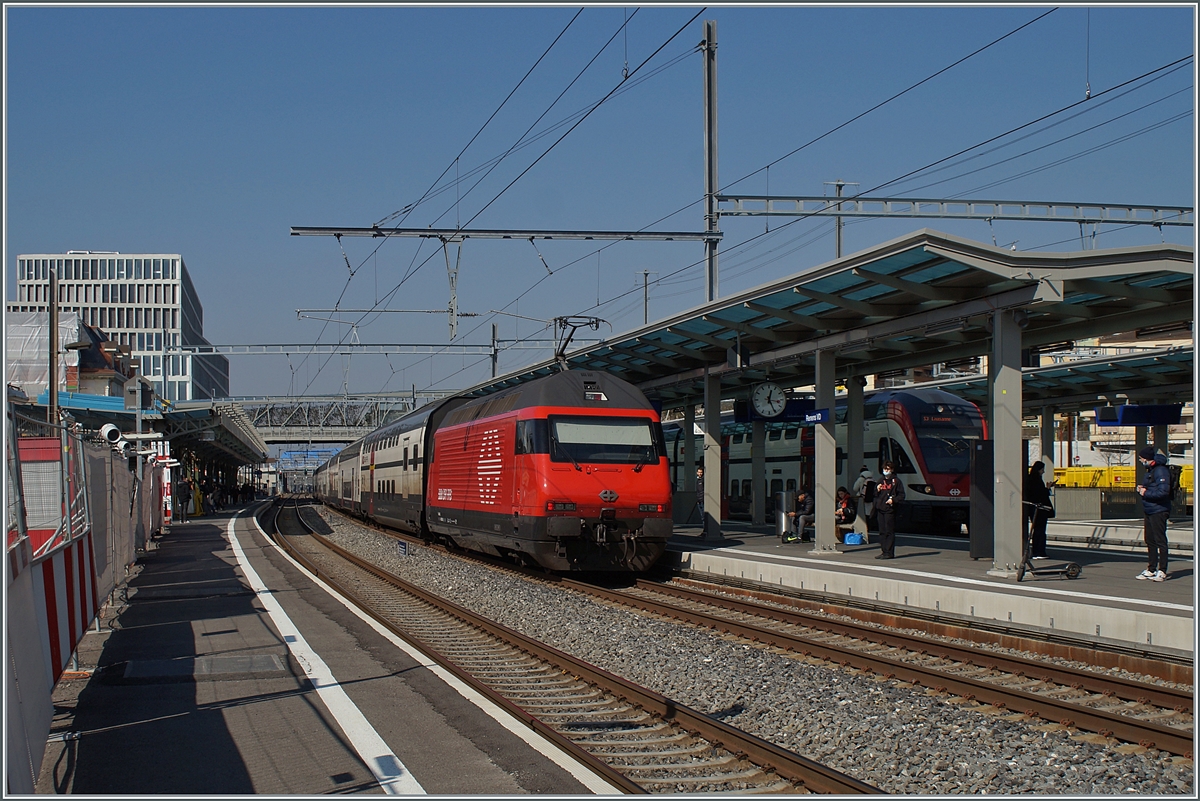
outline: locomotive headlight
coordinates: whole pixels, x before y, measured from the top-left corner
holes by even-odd
[[[639,504],[638,511],[641,513],[660,513],[664,512],[664,504]]]
[[[914,491],[919,493],[931,495],[935,494],[934,487],[931,485],[914,484],[909,487]]]
[[[576,505],[574,502],[552,501],[548,501],[546,505],[546,511],[576,511]]]

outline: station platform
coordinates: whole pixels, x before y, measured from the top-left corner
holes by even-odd
[[[323,585],[311,579],[263,535],[247,508],[209,515],[169,529],[140,560],[126,594],[80,642],[77,667],[66,672],[54,690],[55,715],[36,791],[107,797],[129,795],[313,795],[355,793],[480,795],[613,793],[614,789],[404,642],[352,610]]]
[[[1132,522],[1104,521],[1104,525],[1065,523],[1048,526],[1048,560],[1034,563],[1040,567],[1073,561],[1084,568],[1078,578],[1026,576],[1024,581],[988,575],[991,559],[971,560],[968,539],[898,533],[894,560],[879,560],[878,534],[872,531],[868,544],[853,546],[839,544],[836,552],[815,553],[811,543],[781,543],[772,527],[723,520],[723,540],[705,540],[700,526],[677,525],[661,564],[673,568],[797,590],[823,593],[876,604],[900,612],[916,612],[967,625],[982,624],[1088,643],[1100,643],[1149,655],[1191,660],[1195,645],[1193,530],[1190,521],[1170,527],[1168,541],[1188,548],[1172,548],[1166,582],[1139,581],[1135,577],[1147,565],[1139,526],[1135,545]]]

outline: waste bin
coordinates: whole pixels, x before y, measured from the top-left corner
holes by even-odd
[[[775,510],[775,523],[776,533],[780,540],[784,540],[790,531],[794,519],[787,514],[795,511],[795,493],[783,492],[778,492],[774,494]]]

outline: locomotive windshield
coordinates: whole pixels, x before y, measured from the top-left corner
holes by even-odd
[[[581,416],[552,416],[548,419],[549,453],[552,461],[582,463],[628,463],[633,464],[655,462],[663,452],[651,420],[647,418]]]
[[[927,400],[908,397],[903,399],[913,423],[918,443],[927,468],[930,473],[961,474],[969,472],[972,443],[983,438],[982,417],[976,405],[957,400],[939,399]]]

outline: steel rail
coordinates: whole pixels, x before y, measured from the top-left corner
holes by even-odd
[[[639,794],[647,791],[597,758],[461,668],[415,634],[402,629],[386,616],[378,612],[359,598],[357,593],[340,582],[293,546],[278,528],[278,518],[281,508],[275,504],[274,529],[276,533],[275,541],[313,575],[331,586],[391,632],[411,642],[432,659],[459,679],[570,755],[598,776],[626,793]],[[326,548],[358,567],[388,582],[399,580],[359,559],[314,531],[305,523],[297,511],[296,518],[304,528]],[[413,593],[424,600],[429,601],[423,594]],[[443,609],[441,604],[434,605]]]
[[[757,765],[764,770],[815,792],[838,794],[881,794],[883,790],[749,734],[538,641],[428,592],[368,562],[314,532],[312,536],[332,552],[357,567],[447,613],[537,658],[568,669],[573,675],[596,685],[655,717],[678,725],[684,730]],[[647,792],[641,787],[490,688],[482,684],[411,633],[402,629],[367,607],[365,611],[398,635],[412,641],[432,658],[538,731],[553,740],[599,775],[628,792]],[[304,565],[325,582],[333,582],[306,558]],[[354,599],[356,594],[339,586],[337,590]],[[284,544],[290,553],[295,550]]]
[[[1101,694],[1110,694],[1122,699],[1189,713],[1193,711],[1193,694],[1189,691],[1116,677],[1100,675],[1087,671],[951,643],[945,643],[899,632],[881,630],[867,625],[836,620],[808,613],[785,610],[756,603],[721,597],[695,590],[639,579],[636,586],[658,593],[696,602],[705,603],[745,614],[760,616],[796,625],[815,627],[844,636],[913,650],[971,665],[1039,678]]]
[[[1193,747],[1193,734],[1147,721],[1141,721],[965,677],[956,676],[934,669],[835,645],[825,644],[794,635],[616,591],[605,589],[568,579],[563,581],[591,594],[624,605],[682,620],[809,656],[816,656],[842,665],[944,692],[1002,709],[1019,709],[1027,716],[1035,716],[1070,727],[1079,728],[1191,758]]]

